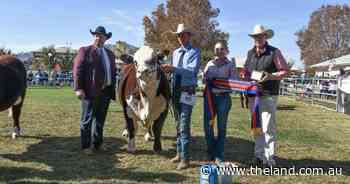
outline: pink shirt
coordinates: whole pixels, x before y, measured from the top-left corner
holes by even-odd
[[[206,66],[204,70],[204,80],[216,78],[224,79],[233,78],[238,78],[236,71],[235,63],[230,61],[226,58],[223,60],[219,60],[217,59],[209,61]],[[231,90],[214,89],[216,88],[212,89],[212,92],[217,93],[225,92],[229,92]]]
[[[274,80],[281,80],[284,76],[288,74],[289,70],[289,67],[280,50],[278,49],[277,48],[275,56],[273,61],[278,71],[279,72],[274,73]]]

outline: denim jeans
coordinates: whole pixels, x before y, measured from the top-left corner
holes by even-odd
[[[193,106],[182,103],[180,103],[177,99],[174,104],[176,120],[177,138],[176,145],[177,153],[180,154],[180,158],[183,160],[189,160],[189,156],[188,149],[190,141],[191,121],[191,117]]]
[[[88,148],[93,144],[94,147],[97,148],[103,143],[103,130],[108,108],[110,101],[110,97],[106,95],[101,95],[92,99],[82,99],[81,102],[81,119],[80,123],[81,141],[81,145],[82,149],[84,149]]]
[[[225,95],[219,96],[213,95],[213,105],[216,112],[216,118],[217,122],[216,123],[218,131],[217,130],[218,133],[217,138],[215,138],[214,131],[213,127],[210,126],[210,118],[208,112],[204,111],[204,125],[205,137],[207,144],[208,159],[211,160],[217,159],[221,161],[225,160],[224,159],[224,147],[226,135],[226,131],[228,115],[232,104],[230,95]]]

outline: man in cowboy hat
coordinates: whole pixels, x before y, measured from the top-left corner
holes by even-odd
[[[75,95],[81,100],[81,119],[80,123],[81,139],[81,146],[84,153],[91,154],[95,151],[106,149],[103,145],[103,128],[109,104],[111,99],[115,100],[115,89],[116,75],[115,56],[112,51],[104,47],[104,43],[112,36],[111,32],[107,33],[104,27],[98,26],[94,31],[90,30],[91,33],[94,39],[92,45],[81,47],[77,55],[74,60],[73,73]]]
[[[260,165],[275,166],[274,153],[275,155],[276,129],[276,120],[277,98],[279,94],[279,85],[282,78],[287,75],[289,68],[280,50],[268,44],[267,40],[273,37],[274,32],[270,29],[266,29],[261,25],[255,25],[253,33],[249,34],[254,40],[254,46],[248,53],[246,62],[244,67],[245,69],[245,77],[247,77],[257,81],[261,94],[259,106],[259,115],[261,120],[262,130],[259,134],[255,135],[255,156],[252,162],[252,165]],[[251,106],[254,101],[251,97],[249,100]]]
[[[177,152],[176,156],[170,162],[179,162],[177,169],[184,169],[189,167],[189,159],[188,148],[190,140],[190,131],[191,117],[192,109],[195,103],[195,90],[197,83],[197,75],[199,70],[200,64],[200,51],[198,48],[194,48],[190,42],[190,39],[192,34],[190,30],[186,28],[184,24],[178,24],[177,31],[172,33],[176,34],[181,47],[177,49],[173,52],[172,60],[172,64],[164,64],[160,67],[167,73],[172,73],[173,75],[172,79],[173,97],[173,108],[175,112],[175,117],[177,125],[177,143],[176,141]]]

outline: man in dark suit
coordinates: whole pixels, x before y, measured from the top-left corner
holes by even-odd
[[[111,32],[107,33],[104,27],[100,26],[94,31],[89,30],[94,37],[93,44],[85,47],[81,47],[74,61],[73,73],[74,83],[74,90],[76,95],[81,101],[81,120],[80,124],[81,136],[81,146],[84,153],[91,154],[95,151],[105,149],[103,145],[103,128],[109,104],[111,99],[115,100],[115,89],[116,75],[115,56],[113,52],[104,47],[104,43],[112,36]]]

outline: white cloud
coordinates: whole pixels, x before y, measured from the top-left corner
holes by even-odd
[[[117,9],[113,9],[110,14],[106,15],[108,16],[100,17],[99,19],[103,24],[112,26],[115,30],[116,28],[118,36],[123,36],[123,39],[129,42],[136,44],[142,44],[143,42],[144,34],[142,22],[142,18],[143,14],[141,12],[135,13],[134,11],[132,15],[130,14],[132,13]]]
[[[241,29],[244,27],[242,23],[238,21],[234,21],[222,20],[223,21],[219,21],[219,26],[218,28],[225,32],[229,32],[231,36],[232,35],[235,34],[239,34],[245,32],[246,30]]]
[[[132,16],[125,12],[125,11],[117,9],[113,9],[115,10],[112,10],[113,14],[118,18],[122,20],[127,23],[131,24],[135,24],[136,21],[135,20]]]

